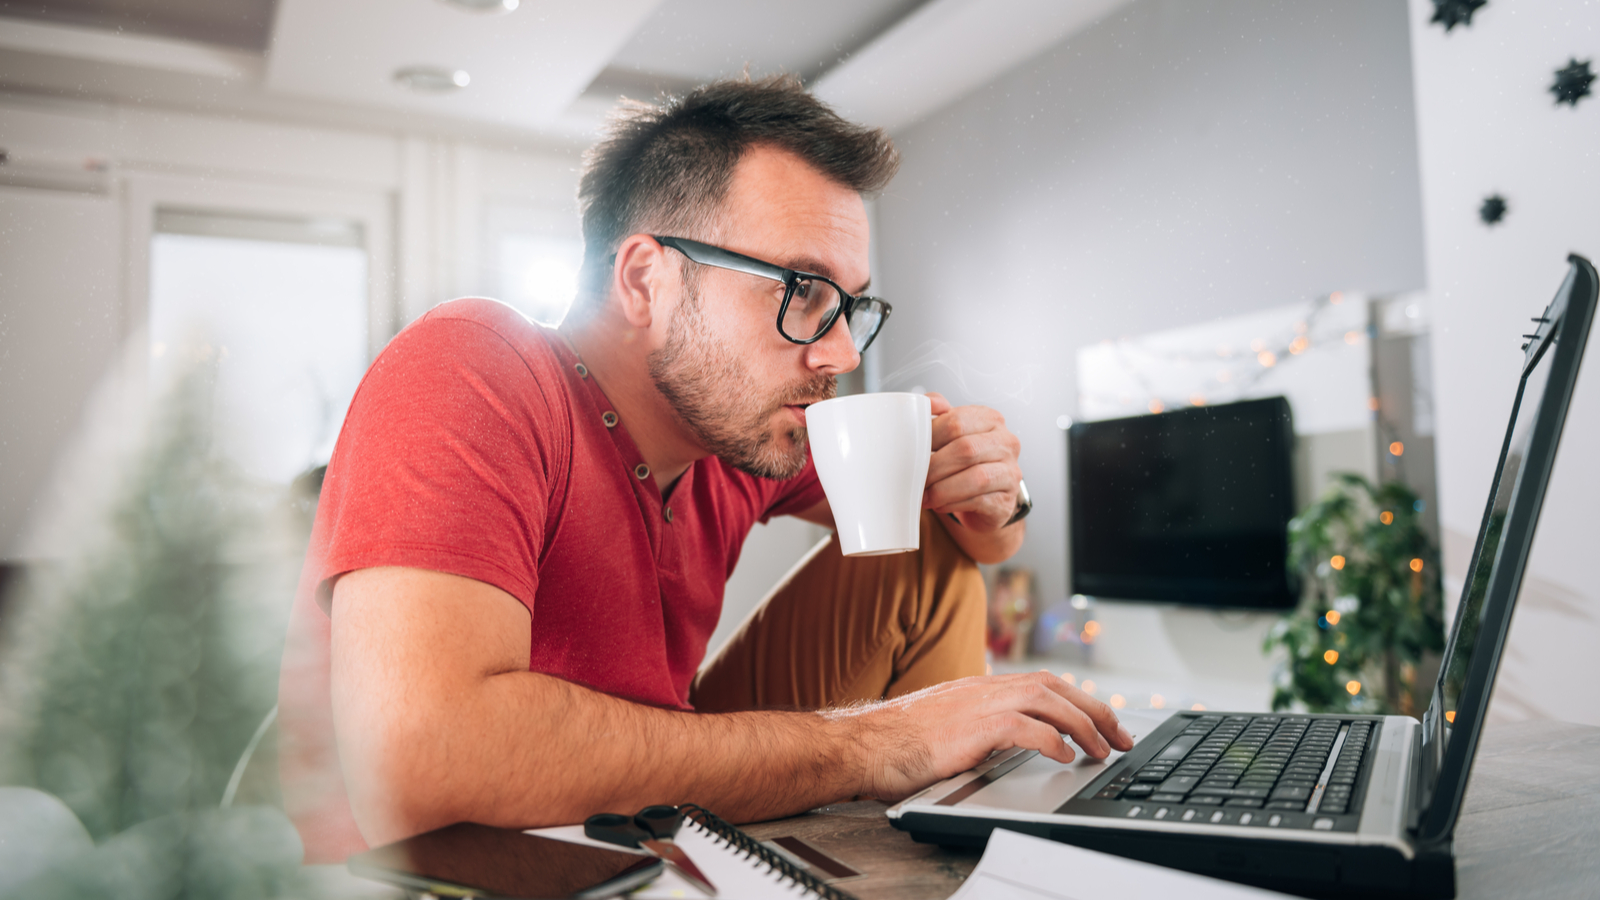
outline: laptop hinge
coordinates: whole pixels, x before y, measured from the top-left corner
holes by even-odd
[[[1431,788],[1435,783],[1438,768],[1436,756],[1433,752],[1436,748],[1431,742],[1424,740],[1424,734],[1428,727],[1425,721],[1421,726],[1413,731],[1412,746],[1413,759],[1417,761],[1411,768],[1407,805],[1406,831],[1415,838],[1422,817],[1431,802]]]

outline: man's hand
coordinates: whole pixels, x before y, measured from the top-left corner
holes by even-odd
[[[1006,427],[1003,416],[995,410],[980,406],[953,407],[941,394],[929,392],[933,415],[932,454],[922,505],[939,513],[952,538],[978,562],[995,563],[1009,558],[1022,543],[1026,527],[1021,523],[1006,527],[1016,509],[1022,476],[1018,461],[1020,442]],[[956,522],[951,522],[946,514],[954,515]]]
[[[1113,749],[1130,750],[1134,741],[1109,707],[1049,672],[976,677],[940,684],[894,700],[824,713],[859,726],[855,737],[863,748],[868,770],[862,775],[867,794],[893,803],[928,785],[972,768],[996,750],[1023,747],[1060,762],[1070,762],[1076,754],[1061,736],[1067,734],[1092,757],[1103,758]]]

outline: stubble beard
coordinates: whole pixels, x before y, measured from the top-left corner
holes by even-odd
[[[728,349],[709,339],[703,325],[697,279],[684,272],[684,301],[679,305],[669,329],[666,345],[648,356],[649,374],[680,420],[702,446],[729,466],[758,477],[781,480],[794,477],[806,466],[807,431],[802,425],[776,432],[771,425],[772,416],[787,405],[806,405],[836,396],[836,378],[825,374],[785,389],[779,396],[765,399],[751,394],[747,387],[752,380],[746,367]]]

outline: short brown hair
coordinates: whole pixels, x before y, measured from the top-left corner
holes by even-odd
[[[780,75],[765,78],[718,81],[654,104],[627,101],[612,118],[603,139],[586,154],[578,192],[585,251],[576,309],[604,294],[611,267],[610,258],[624,237],[641,232],[706,238],[730,186],[735,165],[751,146],[767,145],[791,152],[837,183],[861,193],[881,191],[899,168],[899,154],[884,130],[850,123],[805,90],[797,76]]]

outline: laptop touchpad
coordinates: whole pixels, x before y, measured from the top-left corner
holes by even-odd
[[[988,807],[1016,811],[1047,813],[1053,812],[1118,760],[1122,754],[1114,749],[1106,761],[1095,760],[1074,745],[1077,756],[1072,763],[1062,764],[1037,754],[1020,766],[987,785],[959,803],[961,807]],[[1121,721],[1137,741],[1160,725],[1172,713],[1156,711],[1133,711],[1120,715]]]

